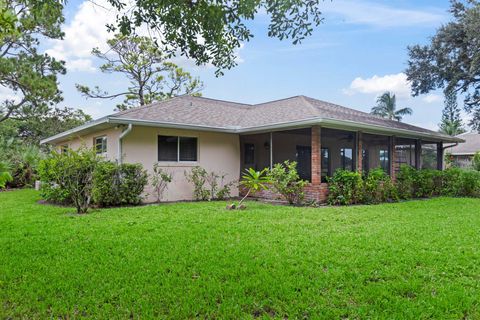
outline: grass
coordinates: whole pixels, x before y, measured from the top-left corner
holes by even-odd
[[[256,318],[390,318],[443,318],[480,318],[480,200],[442,198],[393,204],[336,208],[298,208],[249,203],[246,211],[226,211],[224,202],[202,203],[184,203],[142,207],[96,210],[87,215],[75,216],[72,209],[37,204],[38,194],[31,190],[0,192],[0,318],[121,318],[217,318],[221,319]]]

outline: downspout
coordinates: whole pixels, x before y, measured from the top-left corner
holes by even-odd
[[[120,165],[122,162],[122,140],[125,136],[129,134],[132,129],[133,125],[130,123],[129,125],[128,123],[127,129],[123,130],[118,139],[118,156],[117,160]]]

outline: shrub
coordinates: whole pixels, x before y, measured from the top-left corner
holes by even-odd
[[[367,175],[363,179],[363,197],[361,203],[376,204],[383,202],[389,202],[398,201],[398,196],[396,188],[391,179],[389,175],[386,174],[384,170],[380,168],[376,168],[369,171]]]
[[[0,189],[4,188],[6,185],[6,183],[12,181],[13,179],[9,171],[9,164],[5,162],[0,162]]]
[[[334,176],[327,178],[329,192],[328,199],[328,203],[332,205],[345,205],[361,203],[363,197],[363,185],[361,173],[345,170],[339,169],[335,171]]]
[[[155,195],[157,199],[157,202],[160,202],[168,186],[168,184],[172,182],[173,177],[172,173],[170,173],[163,169],[161,167],[158,163],[155,163],[153,167],[153,172],[151,176],[151,181]]]
[[[461,180],[462,188],[460,193],[459,196],[474,197],[480,197],[480,173],[479,171],[471,170],[466,170],[461,173]]]
[[[16,187],[27,187],[32,186],[37,176],[37,169],[39,161],[43,158],[43,154],[37,146],[33,145],[29,145],[18,139],[11,138],[9,139],[0,138],[0,160],[9,163],[9,169],[12,179],[9,180],[9,186]]]
[[[294,161],[291,162],[287,160],[283,164],[277,163],[269,170],[268,174],[268,178],[271,182],[272,189],[281,195],[287,200],[289,204],[296,204],[298,205],[302,203],[304,198],[304,188],[308,181],[301,180],[297,171],[296,167],[297,163]]]
[[[472,160],[472,165],[474,170],[479,171],[480,171],[480,151],[478,152],[476,152]]]
[[[442,183],[442,190],[441,194],[447,196],[460,196],[464,193],[463,188],[463,178],[462,176],[463,170],[458,168],[452,167],[447,169],[443,172]]]
[[[397,191],[399,198],[404,199],[411,199],[414,195],[414,186],[416,173],[415,169],[408,165],[401,165],[399,171],[396,176],[396,181],[395,186],[396,184]]]
[[[414,196],[418,198],[427,198],[441,193],[441,171],[429,169],[422,169],[420,170],[414,170],[413,181]]]
[[[226,175],[223,175],[213,172],[208,173],[205,169],[199,166],[195,166],[189,172],[185,171],[185,176],[188,182],[193,184],[194,188],[194,196],[195,200],[205,200],[224,199],[230,197],[230,191],[231,187],[234,183],[234,181],[228,183],[224,183]]]
[[[48,159],[41,161],[41,175],[40,177],[44,185],[42,189],[42,194],[47,197],[52,196],[62,198],[72,202],[78,213],[86,213],[90,204],[92,198],[93,180],[94,171],[99,160],[93,150],[82,149],[78,151],[68,150],[63,154],[53,152]]]
[[[93,188],[92,192],[94,203],[103,206],[136,205],[140,203],[142,199],[141,195],[148,180],[148,176],[146,172],[140,164],[119,164],[109,161],[101,161],[96,166],[93,177]]]

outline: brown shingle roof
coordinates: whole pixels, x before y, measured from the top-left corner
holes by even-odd
[[[444,135],[427,129],[396,121],[384,119],[364,112],[323,101],[303,96],[296,96],[284,99],[254,105],[231,102],[201,97],[195,97],[186,95],[173,98],[169,100],[155,103],[148,106],[141,107],[113,114],[112,118],[147,121],[164,122],[189,125],[196,125],[223,128],[235,128],[239,129],[266,126],[281,123],[286,123],[318,118],[353,122],[357,123],[382,127],[389,129],[394,128],[422,133],[433,134],[439,138]]]
[[[457,137],[462,139],[466,141],[465,142],[458,145],[447,149],[446,151],[454,155],[472,155],[480,151],[480,134],[478,133],[465,133],[457,136]]]
[[[131,123],[137,122],[143,125],[148,125],[169,127],[242,133],[266,130],[275,130],[319,124],[326,127],[341,128],[348,130],[362,130],[368,132],[420,138],[428,141],[461,142],[460,138],[451,137],[433,131],[396,121],[388,120],[360,111],[323,101],[303,96],[296,96],[284,99],[258,104],[246,104],[185,95],[167,100],[113,114],[43,140],[42,143],[47,143],[64,139],[70,135],[79,134],[87,130],[91,131],[100,126]]]

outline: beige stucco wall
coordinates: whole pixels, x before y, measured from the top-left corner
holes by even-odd
[[[162,201],[193,200],[193,186],[186,181],[185,172],[198,165],[204,168],[209,172],[213,171],[220,174],[226,174],[225,183],[238,180],[240,172],[240,153],[239,136],[235,134],[218,133],[210,132],[186,130],[168,129],[151,127],[133,126],[132,130],[122,141],[123,163],[141,163],[150,175],[158,158],[158,135],[166,135],[190,137],[197,137],[197,144],[198,150],[196,162],[160,162],[161,166],[173,174],[173,181],[169,185]],[[107,153],[106,157],[110,160],[116,160],[118,152],[118,138],[121,133],[121,128],[114,128],[64,141],[56,145],[58,149],[67,144],[71,149],[76,149],[83,145],[91,148],[95,137],[107,136]],[[145,189],[145,202],[152,202],[157,201],[150,183]],[[238,196],[238,188],[233,186],[231,196]]]
[[[140,163],[151,173],[154,165],[157,161],[158,157],[158,135],[165,135],[191,137],[197,137],[197,144],[198,150],[196,162],[159,162],[165,169],[173,174],[173,180],[166,192],[164,197],[166,201],[189,200],[193,199],[193,186],[186,181],[185,176],[185,171],[189,171],[194,166],[201,166],[209,172],[213,171],[222,174],[226,174],[226,182],[234,180],[238,180],[240,171],[240,155],[239,136],[235,134],[231,134],[197,131],[134,126],[132,130],[123,140],[123,161],[130,163]],[[149,201],[156,201],[150,185],[146,187],[146,192],[150,194],[146,200]],[[238,188],[232,187],[232,196],[238,196]]]

